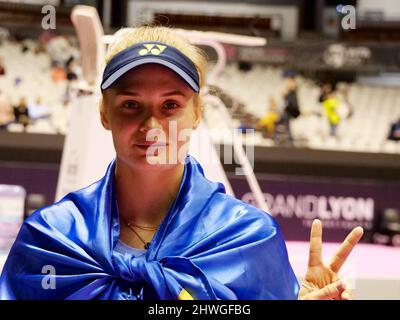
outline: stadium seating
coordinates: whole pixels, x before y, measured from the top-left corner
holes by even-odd
[[[349,85],[349,100],[353,110],[353,116],[343,119],[338,128],[338,138],[329,137],[329,126],[318,99],[320,91],[318,86],[310,80],[298,76],[298,98],[303,115],[292,121],[292,132],[298,146],[306,146],[310,148],[349,151],[393,153],[400,153],[400,144],[386,140],[390,124],[400,116],[398,106],[400,102],[400,93],[397,87],[383,87],[362,85],[355,83]],[[267,110],[269,97],[274,97],[278,104],[278,108],[283,109],[282,93],[284,86],[284,80],[281,69],[256,65],[249,71],[243,72],[239,70],[235,64],[230,64],[225,69],[218,84],[222,90],[244,104],[247,112],[260,118]],[[214,128],[213,123],[221,128],[223,124],[215,113],[209,121]],[[339,101],[343,97],[339,94]]]
[[[302,116],[292,121],[292,131],[296,146],[309,148],[348,151],[395,153],[400,153],[400,144],[386,140],[389,126],[400,114],[398,107],[400,103],[400,93],[396,87],[381,87],[354,83],[349,85],[349,100],[353,109],[353,115],[349,118],[343,120],[339,125],[337,138],[329,137],[329,126],[318,99],[321,90],[312,80],[298,76],[298,95]],[[10,97],[13,104],[17,104],[21,97],[25,97],[28,103],[33,103],[40,97],[43,104],[50,109],[50,117],[35,121],[26,128],[26,132],[39,133],[65,133],[68,125],[68,107],[64,103],[67,81],[53,81],[51,74],[51,56],[44,52],[35,54],[33,50],[36,45],[34,41],[24,41],[24,45],[30,49],[22,53],[22,43],[3,41],[0,47],[0,54],[6,69],[6,75],[0,78],[0,88]],[[276,101],[279,109],[283,108],[282,93],[284,86],[284,79],[282,75],[282,69],[255,64],[250,71],[243,72],[238,69],[236,63],[227,65],[218,82],[218,87],[225,95],[221,100],[229,100],[230,113],[234,118],[230,121],[221,121],[221,115],[220,110],[213,108],[211,103],[205,110],[205,114],[209,127],[216,129],[238,128],[240,124],[240,114],[250,114],[257,118],[262,117],[267,110],[269,98],[273,97]],[[273,141],[263,137],[257,131],[253,138],[256,145],[263,146],[275,145]],[[17,124],[13,124],[8,127],[9,131],[19,132],[23,131],[23,127]],[[215,134],[214,138],[219,141],[223,135]],[[21,79],[20,83],[16,85],[16,79]]]
[[[22,43],[7,41],[3,41],[0,47],[0,55],[6,70],[6,74],[0,77],[0,86],[2,93],[8,96],[13,105],[17,104],[21,97],[25,98],[28,104],[34,104],[39,97],[43,105],[49,108],[50,114],[49,118],[34,122],[26,128],[28,132],[54,133],[65,133],[67,120],[67,106],[63,106],[67,83],[65,80],[56,82],[52,80],[51,69],[51,58],[46,52],[36,54],[32,51],[35,45],[34,41],[24,41],[24,45],[30,49],[26,52],[22,52]],[[8,127],[8,130],[17,132],[22,130],[19,125],[13,124]],[[12,59],[7,58],[12,56]]]

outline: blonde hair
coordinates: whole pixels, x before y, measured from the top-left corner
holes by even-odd
[[[195,65],[200,79],[200,87],[204,86],[205,76],[205,72],[207,61],[204,52],[198,47],[193,45],[185,38],[174,33],[172,28],[155,26],[143,26],[135,29],[122,29],[117,32],[115,41],[109,46],[106,56],[106,64],[119,52],[137,43],[149,41],[158,41],[174,47],[187,56]]]
[[[196,46],[191,44],[187,39],[174,33],[172,28],[157,26],[142,26],[137,28],[124,28],[115,33],[114,37],[115,39],[113,43],[108,48],[105,60],[106,60],[106,64],[118,53],[127,48],[137,43],[149,41],[158,41],[174,47],[180,51],[192,61],[196,68],[199,75],[200,85],[201,89],[205,83],[205,76],[207,61],[205,54],[201,49]],[[195,94],[195,106],[202,107],[202,102],[199,94]]]

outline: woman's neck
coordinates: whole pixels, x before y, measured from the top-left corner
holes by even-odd
[[[177,195],[184,172],[184,164],[179,164],[168,169],[156,171],[144,170],[133,170],[117,158],[116,163],[115,175],[116,187],[116,196],[118,204],[120,219],[133,223],[140,226],[158,226],[162,221],[175,199]]]

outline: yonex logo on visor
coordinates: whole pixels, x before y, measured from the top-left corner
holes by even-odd
[[[141,55],[142,56],[147,54],[158,55],[164,51],[167,46],[163,45],[148,44],[144,44],[144,48],[139,51],[139,55]]]
[[[199,76],[196,68],[193,62],[181,52],[173,46],[169,46],[160,42],[153,41],[149,42],[144,42],[133,45],[121,51],[112,58],[107,65],[104,71],[101,86],[101,90],[103,91],[107,89],[112,85],[122,76],[129,71],[141,65],[152,63],[163,65],[173,71],[178,75],[197,93],[200,91]]]

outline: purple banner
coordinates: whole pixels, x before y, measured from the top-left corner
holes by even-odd
[[[300,241],[308,241],[311,223],[315,217],[323,221],[323,240],[330,242],[342,242],[350,230],[357,226],[362,226],[366,231],[363,242],[372,242],[371,237],[375,230],[375,222],[377,217],[385,208],[400,208],[400,183],[387,182],[360,182],[356,180],[348,180],[325,178],[318,179],[306,177],[300,177],[265,175],[257,174],[257,178],[264,195],[270,214],[276,218],[287,240]],[[229,178],[236,196],[240,199],[255,205],[254,198],[244,176],[236,176],[232,174]]]

